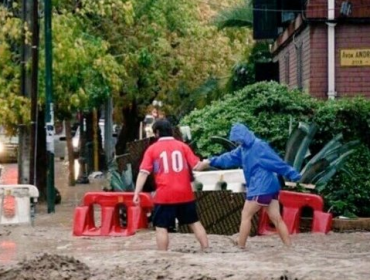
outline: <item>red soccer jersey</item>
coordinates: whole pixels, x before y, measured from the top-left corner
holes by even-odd
[[[191,184],[190,172],[199,162],[199,158],[194,154],[188,145],[171,137],[161,137],[158,141],[149,147],[146,151],[142,162],[140,166],[140,171],[149,173],[153,172],[156,185],[156,193],[153,201],[158,204],[170,204],[190,202],[194,200],[194,196]]]

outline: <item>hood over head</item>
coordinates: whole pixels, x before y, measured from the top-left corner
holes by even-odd
[[[253,132],[252,132],[244,125],[240,123],[236,123],[231,128],[229,140],[235,142],[241,143],[243,147],[249,148],[254,142],[256,138]]]

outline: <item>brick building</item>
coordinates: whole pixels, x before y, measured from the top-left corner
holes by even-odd
[[[298,7],[289,7],[286,11],[281,13],[281,18],[275,21],[276,34],[265,36],[258,32],[261,28],[257,26],[257,39],[273,39],[272,52],[274,62],[278,64],[280,82],[287,84],[292,88],[300,88],[314,96],[321,99],[358,95],[363,95],[370,98],[370,0],[353,0],[349,1],[327,0],[309,0],[300,2]],[[284,4],[293,1],[275,0],[276,7],[281,9]],[[260,1],[256,0],[257,6]],[[269,6],[270,10],[275,7]]]

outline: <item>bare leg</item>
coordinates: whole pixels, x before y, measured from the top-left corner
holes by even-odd
[[[201,223],[199,221],[194,223],[189,225],[189,226],[194,233],[201,246],[202,251],[203,250],[209,247],[208,238],[205,230]]]
[[[238,246],[243,249],[245,248],[247,239],[250,233],[251,227],[251,221],[255,213],[259,211],[261,207],[258,203],[254,201],[250,201],[246,200],[242,212],[241,222],[240,227],[238,243]]]
[[[276,229],[281,239],[286,246],[290,247],[291,245],[291,240],[287,227],[280,214],[280,206],[278,200],[273,199],[267,208],[267,212],[270,219],[275,226]]]
[[[158,250],[162,250],[164,251],[168,250],[169,242],[169,237],[167,229],[165,228],[156,227],[156,236],[157,248]]]

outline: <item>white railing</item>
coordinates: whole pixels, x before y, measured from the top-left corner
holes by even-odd
[[[235,192],[245,192],[245,186],[244,188],[246,182],[244,178],[243,169],[233,169],[231,170],[204,171],[200,172],[195,171],[194,174],[195,180],[203,185],[202,191],[221,190],[220,186],[222,182],[227,184],[226,189]]]

